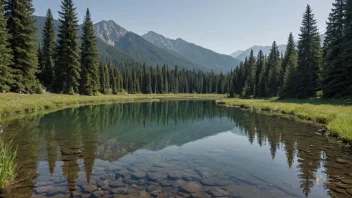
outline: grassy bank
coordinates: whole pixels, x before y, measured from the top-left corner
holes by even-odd
[[[284,100],[280,101],[272,99],[265,100],[247,99],[249,100],[241,99],[221,99],[216,101],[225,105],[234,106],[240,106],[246,108],[252,108],[258,110],[268,111],[272,111],[281,114],[287,114],[294,115],[301,119],[315,121],[324,124],[329,131],[333,135],[337,135],[347,142],[352,142],[352,105],[347,105],[346,101],[338,100],[324,100],[320,99],[302,100]]]
[[[45,109],[49,109],[58,107],[62,107],[71,105],[88,104],[96,103],[117,102],[149,101],[165,99],[217,99],[225,97],[225,95],[215,94],[172,94],[148,95],[138,94],[112,95],[90,96],[67,95],[59,94],[51,94],[47,93],[38,95],[30,95],[11,93],[0,93],[0,116],[22,113],[27,112],[31,112]]]
[[[11,148],[11,143],[7,142],[5,142],[0,136],[0,197],[1,195],[1,191],[6,189],[10,186],[14,179],[16,175],[16,170],[17,166],[15,162],[16,154]]]

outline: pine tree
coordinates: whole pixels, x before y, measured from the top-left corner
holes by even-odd
[[[115,71],[115,69],[112,65],[110,61],[108,65],[109,77],[110,83],[109,83],[111,87],[111,90],[113,94],[117,94],[118,90],[117,92],[117,79]]]
[[[56,88],[58,92],[73,94],[79,92],[80,74],[81,69],[80,67],[79,56],[78,39],[77,35],[78,29],[78,22],[76,10],[72,0],[63,0],[61,7],[63,11],[59,12],[60,18],[59,20],[61,24],[59,28],[58,37],[57,55],[55,63],[55,74]]]
[[[281,76],[280,78],[281,71],[280,54],[278,50],[278,47],[275,41],[274,41],[272,45],[272,48],[269,55],[268,60],[268,88],[269,96],[273,97],[278,96],[278,93],[280,89],[280,82]]]
[[[254,93],[256,81],[256,61],[255,59],[253,50],[252,49],[248,60],[248,79],[249,91],[248,96],[253,95]]]
[[[298,62],[297,56],[297,52],[295,48],[294,39],[292,33],[290,33],[286,50],[283,62],[283,68],[285,68],[283,82],[283,86],[281,91],[280,92],[280,96],[281,98],[288,97],[296,97],[296,84],[297,80],[296,78],[297,60]]]
[[[323,81],[322,83],[323,93],[325,97],[337,97],[343,92],[345,88],[343,85],[343,66],[341,57],[343,40],[344,26],[344,0],[335,0],[335,3],[333,3],[333,7],[334,7],[331,11],[327,24],[326,38],[324,42],[324,50]]]
[[[10,66],[12,63],[12,52],[9,46],[8,39],[9,41],[10,36],[8,33],[6,26],[6,20],[4,14],[3,16],[4,11],[3,7],[4,3],[3,0],[0,0],[0,92],[8,92],[13,84],[12,69]]]
[[[100,92],[104,94],[108,94],[110,91],[110,81],[109,70],[106,64],[104,63],[100,63],[99,66],[100,82]]]
[[[43,59],[44,69],[42,70],[43,82],[43,83],[45,87],[49,87],[53,85],[54,73],[54,67],[55,61],[54,63],[55,57],[54,58],[55,53],[56,43],[56,38],[53,18],[51,10],[49,9],[46,16],[46,20],[42,34],[43,40],[43,49],[42,47],[43,53]]]
[[[94,32],[94,28],[89,9],[87,9],[86,14],[84,21],[82,30],[83,32],[81,39],[81,84],[80,82],[81,89],[81,93],[85,95],[93,95],[97,93],[99,88],[99,83],[98,52]],[[116,86],[115,88],[114,92],[117,93]]]
[[[35,34],[36,30],[34,26],[35,21],[33,16],[34,10],[32,3],[32,0],[5,0],[5,15],[7,18],[7,29],[10,35],[9,40],[10,48],[12,49],[13,57],[13,63],[10,65],[12,69],[13,73],[14,82],[12,85],[11,90],[16,92],[20,92],[31,93],[38,92],[39,88],[39,84],[36,78],[36,74],[38,69],[37,54],[37,50],[35,44]]]
[[[350,0],[346,0],[346,5],[344,10],[345,16],[344,26],[345,28],[342,49],[342,55],[341,53],[343,66],[342,73],[343,79],[341,83],[343,84],[342,87],[344,87],[344,91],[341,94],[341,96],[352,96],[352,77],[351,79],[352,73],[352,1]]]
[[[298,46],[298,64],[297,75],[299,76],[298,82],[296,87],[297,91],[297,98],[306,98],[315,96],[320,87],[320,76],[321,70],[320,66],[321,62],[321,58],[320,39],[316,21],[314,18],[311,7],[308,4],[306,10],[303,16],[302,24],[300,30]]]
[[[260,97],[264,95],[263,90],[265,89],[264,82],[265,66],[265,57],[262,50],[261,49],[258,53],[257,57],[256,68],[256,79],[254,92],[254,96],[256,97]]]
[[[38,66],[38,70],[39,68],[37,75],[37,77],[40,82],[40,83],[44,84],[44,66],[43,53],[41,45],[40,44],[37,46],[37,50]]]

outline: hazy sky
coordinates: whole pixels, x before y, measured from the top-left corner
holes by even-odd
[[[290,32],[293,32],[296,38],[299,31],[303,13],[307,4],[310,4],[318,22],[318,26],[321,32],[325,32],[325,22],[332,7],[331,5],[334,0],[74,0],[81,22],[83,18],[86,8],[89,7],[95,23],[104,20],[113,20],[118,24],[127,29],[141,35],[146,33],[151,30],[170,38],[182,38],[187,41],[194,43],[213,50],[220,53],[229,54],[237,50],[241,50],[246,49],[254,45],[270,45],[275,40],[280,44],[286,43],[287,38]],[[44,16],[48,8],[52,10],[56,19],[60,8],[61,0],[34,0],[35,14],[40,16]]]

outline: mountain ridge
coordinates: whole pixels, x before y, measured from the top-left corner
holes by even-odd
[[[227,72],[239,65],[239,61],[236,59],[228,55],[218,53],[211,50],[190,42],[186,41],[182,38],[172,39],[168,38],[161,34],[157,33],[153,31],[149,31],[149,32],[141,36],[148,41],[154,45],[158,47],[180,55],[185,58],[191,60],[196,63],[203,65],[208,65],[208,67],[214,69],[222,71]]]
[[[171,67],[178,66],[181,68],[190,69],[198,69],[204,71],[214,71],[218,73],[222,70],[208,65],[200,64],[186,58],[175,52],[171,52],[160,48],[147,41],[141,36],[125,29],[112,20],[104,20],[94,24],[95,33],[97,41],[97,46],[100,53],[100,59],[105,60],[109,60],[118,65],[122,60],[126,60],[142,62],[155,66],[158,65],[167,65]],[[37,32],[36,37],[39,43],[42,41],[42,32],[46,18],[43,16],[35,16]],[[56,33],[59,28],[60,22],[54,19],[55,29]],[[81,26],[79,26],[78,35],[82,34]]]

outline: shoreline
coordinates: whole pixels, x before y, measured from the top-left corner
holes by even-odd
[[[270,115],[273,115],[298,121],[302,121],[322,127],[317,133],[317,134],[326,136],[335,140],[339,143],[342,143],[346,146],[352,148],[352,130],[346,129],[350,127],[349,124],[352,120],[352,114],[347,113],[343,116],[341,111],[341,118],[338,114],[334,117],[328,114],[331,113],[331,109],[326,108],[327,105],[324,106],[327,115],[322,115],[321,117],[317,117],[309,112],[308,108],[303,108],[310,105],[316,108],[317,104],[310,104],[306,102],[304,103],[305,107],[299,107],[304,113],[296,113],[295,110],[296,107],[290,107],[290,110],[285,109],[280,105],[283,105],[288,108],[291,104],[298,105],[304,105],[297,103],[284,101],[266,100],[237,99],[217,99],[216,102],[218,106],[234,108],[249,109],[254,111],[257,113],[265,114],[270,113]],[[348,110],[352,110],[352,106],[345,105],[336,105],[337,108],[342,108],[340,107],[348,108]],[[342,125],[343,121],[338,120],[346,118],[346,126]],[[335,104],[328,104],[330,106],[334,108]],[[320,114],[322,112],[316,111]],[[337,124],[340,127],[336,127]],[[341,109],[336,109],[338,111]],[[315,109],[311,110],[314,111]]]
[[[7,93],[2,93],[0,96],[0,118],[12,116],[22,114],[40,111],[49,110],[68,107],[75,106],[110,103],[133,102],[150,102],[164,100],[216,100],[221,98],[225,98],[226,94],[132,94],[89,96],[72,95],[56,94],[47,93],[43,94],[37,94],[29,95],[25,94]]]

